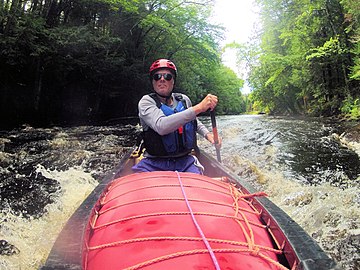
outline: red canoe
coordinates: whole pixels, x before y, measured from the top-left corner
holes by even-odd
[[[285,213],[268,199],[260,194],[247,182],[232,173],[225,167],[207,154],[200,150],[196,155],[204,166],[206,177],[188,173],[160,172],[133,174],[131,167],[137,162],[139,150],[127,154],[116,168],[105,177],[71,217],[59,235],[42,270],[71,270],[152,269],[260,269],[321,270],[338,269],[335,263],[304,230]]]
[[[253,207],[251,202],[253,196],[239,192],[233,185],[204,176],[188,173],[165,172],[134,174],[117,179],[110,184],[97,203],[91,216],[85,239],[85,247],[83,257],[83,268],[88,270],[105,269],[213,269],[217,266],[221,269],[289,269],[282,266],[278,260],[278,255],[282,253],[281,248],[276,245],[270,231],[260,218],[260,213]]]

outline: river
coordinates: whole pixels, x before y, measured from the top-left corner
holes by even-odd
[[[218,129],[223,140],[221,152],[223,163],[236,174],[250,182],[259,190],[264,190],[272,201],[285,211],[309,233],[338,263],[345,270],[359,269],[360,229],[359,223],[360,217],[360,161],[355,149],[350,150],[339,142],[339,137],[352,123],[338,123],[316,118],[286,118],[242,115],[244,116],[217,116]],[[94,126],[35,128],[28,126],[8,131],[0,131],[0,269],[37,269],[44,263],[57,235],[69,217],[106,174],[135,143],[139,128],[135,122],[125,124],[116,124],[108,126]],[[199,146],[216,156],[213,148],[203,139],[199,139]],[[203,116],[202,121],[210,127],[210,119]]]

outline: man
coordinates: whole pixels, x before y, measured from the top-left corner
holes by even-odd
[[[173,92],[177,74],[177,69],[174,63],[166,59],[159,59],[152,64],[149,71],[151,83],[153,87],[154,93],[143,96],[138,105],[140,121],[143,129],[145,149],[144,157],[138,164],[133,167],[133,170],[139,172],[166,170],[170,171],[191,172],[201,174],[203,169],[194,155],[189,155],[191,151],[196,145],[196,132],[203,136],[214,145],[214,135],[197,119],[197,115],[208,110],[212,110],[216,107],[218,100],[217,96],[209,94],[197,105],[192,106],[190,99],[186,95]],[[220,148],[220,143],[216,146]]]

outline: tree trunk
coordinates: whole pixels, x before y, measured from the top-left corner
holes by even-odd
[[[9,12],[7,18],[7,22],[5,26],[4,34],[7,35],[7,34],[12,32],[13,31],[16,24],[16,15],[18,8],[20,0],[14,0],[11,4]]]
[[[34,107],[35,111],[38,111],[40,106],[40,100],[42,89],[43,70],[40,58],[37,59],[36,68],[36,74],[34,94]]]

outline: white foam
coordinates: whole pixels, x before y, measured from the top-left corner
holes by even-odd
[[[45,176],[60,181],[61,189],[58,199],[52,204],[46,206],[47,214],[39,219],[30,218],[26,219],[15,215],[9,212],[4,212],[0,214],[0,219],[7,221],[2,223],[0,239],[5,239],[20,250],[20,253],[12,256],[0,256],[0,269],[28,269],[26,270],[38,269],[45,261],[57,236],[69,218],[98,183],[89,173],[84,172],[81,167],[72,167],[65,171],[52,171],[48,170],[41,165],[37,165],[36,173],[41,173]]]

